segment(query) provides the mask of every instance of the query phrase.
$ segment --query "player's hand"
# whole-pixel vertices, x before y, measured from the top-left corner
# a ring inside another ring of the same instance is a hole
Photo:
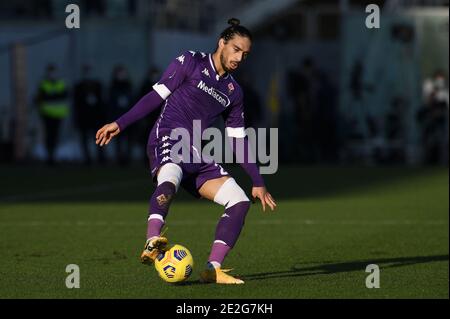
[[[276,206],[277,206],[275,202],[275,201],[271,195],[267,190],[265,187],[253,187],[252,190],[252,195],[254,199],[259,198],[262,204],[263,210],[265,213],[266,204],[270,207],[273,212]]]
[[[120,129],[116,122],[114,122],[105,125],[97,131],[96,136],[96,144],[101,146],[106,145],[109,143],[112,138],[120,133]]]

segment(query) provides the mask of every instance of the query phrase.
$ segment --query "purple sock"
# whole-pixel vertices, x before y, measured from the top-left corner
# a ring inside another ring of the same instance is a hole
[[[148,220],[147,235],[147,239],[155,236],[159,236],[162,226],[164,225],[166,216],[167,216],[170,203],[176,191],[175,185],[170,182],[165,182],[157,186],[150,200],[149,216]]]
[[[250,202],[244,201],[236,204],[231,207],[226,209],[219,222],[216,228],[215,240],[208,260],[209,262],[214,261],[221,264],[231,248],[233,248],[239,236],[245,221],[245,218],[250,206]]]
[[[147,239],[160,235],[162,226],[165,224],[164,222],[159,219],[155,218],[152,218],[148,220],[147,235]]]
[[[225,243],[219,242],[214,242],[208,260],[208,262],[216,262],[220,264],[221,264],[231,248],[227,245]]]

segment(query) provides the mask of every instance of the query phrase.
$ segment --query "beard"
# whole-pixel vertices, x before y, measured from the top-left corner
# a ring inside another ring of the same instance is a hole
[[[223,51],[220,55],[220,59],[221,65],[224,71],[228,73],[229,73],[233,70],[230,70],[230,69],[226,67],[226,60],[223,54]]]

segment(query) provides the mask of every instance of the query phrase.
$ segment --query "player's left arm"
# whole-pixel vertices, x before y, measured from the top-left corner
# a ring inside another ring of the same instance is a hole
[[[248,138],[245,132],[244,111],[242,94],[240,95],[229,111],[224,114],[226,130],[227,136],[234,153],[238,159],[242,159],[242,162],[239,163],[244,170],[250,177],[253,183],[252,192],[252,196],[254,200],[257,198],[261,201],[263,212],[268,205],[272,211],[277,207],[276,202],[265,186],[264,180],[259,171],[259,169],[253,154],[252,154]],[[237,153],[243,149],[243,154]],[[244,147],[236,147],[240,144]]]
[[[241,158],[244,160],[239,163],[244,170],[250,177],[253,185],[252,190],[252,196],[254,201],[257,197],[261,202],[263,210],[264,212],[267,204],[273,212],[276,207],[276,203],[274,199],[267,189],[265,185],[264,180],[259,171],[258,165],[257,165],[250,148],[249,141],[247,136],[242,137],[240,136],[233,136],[233,133],[230,133],[229,127],[227,127],[227,133],[229,141],[232,146],[233,152],[236,154],[237,158]],[[243,147],[237,147],[238,143],[243,143]],[[238,154],[243,149],[244,154]]]

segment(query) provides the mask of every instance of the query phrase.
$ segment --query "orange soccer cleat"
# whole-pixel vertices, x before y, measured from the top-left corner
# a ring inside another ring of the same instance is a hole
[[[225,274],[233,269],[210,268],[209,268],[207,269],[206,269],[200,273],[200,281],[204,283],[230,284],[244,284],[244,281],[227,274]]]
[[[149,265],[153,264],[154,260],[155,260],[159,253],[165,250],[168,244],[168,240],[166,237],[158,236],[159,237],[152,238],[147,240],[140,258],[142,263],[145,264]]]

